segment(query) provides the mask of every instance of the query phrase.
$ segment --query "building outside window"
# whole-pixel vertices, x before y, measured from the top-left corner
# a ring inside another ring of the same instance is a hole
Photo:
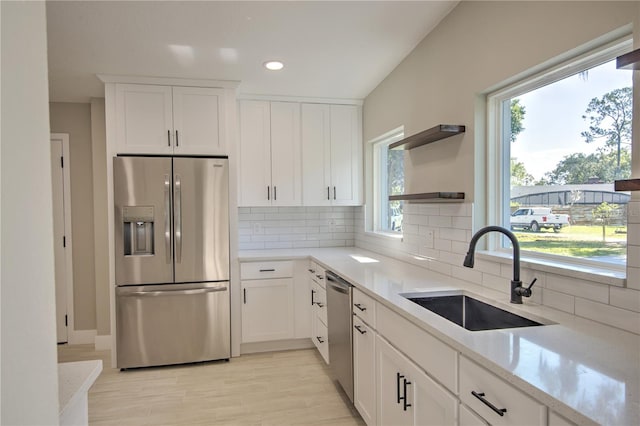
[[[614,180],[630,178],[631,168],[632,73],[616,69],[615,57],[630,50],[631,43],[629,39],[616,42],[497,92],[488,96],[489,128],[489,181],[497,182],[489,191],[489,198],[498,208],[489,217],[514,231],[523,250],[544,256],[562,256],[576,260],[621,265],[626,265],[626,207],[631,195],[614,191]],[[501,246],[509,247],[505,238]]]
[[[389,201],[389,195],[395,195],[404,193],[404,150],[389,150],[389,145],[404,138],[404,133],[402,129],[397,129],[380,137],[372,142],[373,154],[373,172],[374,186],[373,190],[374,206],[374,231],[384,233],[395,233],[400,234],[402,230],[403,206],[403,201]]]

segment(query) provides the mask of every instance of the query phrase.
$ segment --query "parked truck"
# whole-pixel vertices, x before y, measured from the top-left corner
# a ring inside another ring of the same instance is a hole
[[[552,228],[555,232],[559,232],[561,228],[570,224],[570,217],[566,214],[558,214],[552,213],[551,208],[543,207],[529,207],[525,208],[520,208],[511,214],[510,221],[511,230],[518,229],[528,230],[536,232],[543,228],[547,229]]]

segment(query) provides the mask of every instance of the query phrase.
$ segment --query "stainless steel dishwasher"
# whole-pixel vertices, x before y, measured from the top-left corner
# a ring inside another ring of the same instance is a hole
[[[327,322],[330,367],[338,381],[349,398],[353,402],[354,391],[353,376],[352,333],[352,285],[332,272],[326,271],[326,286],[328,315]]]

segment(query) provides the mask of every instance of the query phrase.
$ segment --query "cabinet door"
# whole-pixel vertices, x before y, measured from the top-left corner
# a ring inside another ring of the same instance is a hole
[[[334,205],[358,205],[362,203],[361,197],[362,175],[362,149],[359,113],[359,107],[350,105],[332,105],[330,111],[330,121],[331,125],[330,138],[331,142],[330,146],[331,178],[331,200]]]
[[[487,426],[488,424],[482,419],[463,404],[459,404],[459,426]]]
[[[353,352],[354,374],[354,405],[368,425],[372,426],[376,424],[376,395],[375,364],[375,332],[356,316],[353,316]]]
[[[295,325],[294,338],[311,338],[311,316],[312,308],[310,296],[310,291],[306,272],[308,263],[304,261],[295,261],[294,286],[295,314]]]
[[[283,279],[242,281],[243,298],[242,311],[242,343],[287,339],[294,338],[293,278]]]
[[[248,101],[240,101],[240,118],[239,177],[239,206],[271,206],[271,165],[270,142],[270,106],[268,101]]]
[[[146,154],[173,154],[173,140],[172,97],[171,87],[167,86],[127,84],[116,84],[116,109],[117,149],[118,153]]]
[[[376,357],[378,377],[378,420],[380,424],[432,425],[436,426],[455,425],[457,421],[457,400],[443,388],[418,368],[415,364],[405,357],[382,338],[378,337],[376,343]]]
[[[330,181],[330,132],[330,106],[321,104],[302,104],[301,109],[302,158],[303,176],[303,206],[326,206],[331,204]]]
[[[300,103],[284,102],[271,102],[270,108],[271,148],[271,169],[272,205],[283,206],[293,206],[302,205],[302,180],[300,126]]]
[[[175,144],[173,153],[180,154],[225,154],[224,137],[224,89],[188,87],[173,87],[173,115]]]

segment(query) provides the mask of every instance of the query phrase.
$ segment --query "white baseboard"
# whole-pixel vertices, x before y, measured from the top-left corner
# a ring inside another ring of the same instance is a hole
[[[70,330],[68,337],[68,343],[73,345],[74,344],[92,344],[94,343],[97,332],[96,330]]]
[[[96,351],[97,350],[109,350],[111,349],[112,341],[112,336],[110,335],[96,335],[94,341]]]

